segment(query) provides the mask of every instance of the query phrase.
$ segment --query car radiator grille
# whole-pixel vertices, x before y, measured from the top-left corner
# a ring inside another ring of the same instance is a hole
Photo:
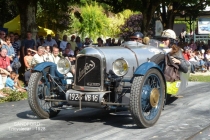
[[[101,86],[101,71],[100,60],[97,58],[90,56],[81,56],[83,57],[79,57],[76,62],[77,63],[76,74],[76,85],[79,86],[99,87]]]

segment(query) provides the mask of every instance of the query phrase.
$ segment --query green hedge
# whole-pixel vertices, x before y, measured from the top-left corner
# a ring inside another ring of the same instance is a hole
[[[4,92],[3,93],[8,95],[5,97],[1,97],[0,99],[0,103],[6,102],[17,101],[23,100],[27,99],[27,92],[21,92],[8,89],[5,88],[5,89],[0,90],[0,92]]]

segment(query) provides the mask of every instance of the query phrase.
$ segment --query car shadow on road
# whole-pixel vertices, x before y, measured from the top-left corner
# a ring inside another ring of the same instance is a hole
[[[15,115],[19,118],[24,119],[28,119],[35,120],[40,119],[30,110],[22,112],[21,112]]]
[[[58,116],[53,118],[49,118],[53,121],[54,120],[61,120],[66,121],[68,125],[73,125],[77,123],[84,123],[84,125],[87,124],[101,123],[103,125],[107,125],[119,128],[134,129],[139,129],[135,124],[129,112],[127,111],[117,112],[113,111],[109,111],[101,109],[91,109],[94,111],[88,112],[83,112],[83,110],[74,114],[70,113],[66,114],[67,112]]]

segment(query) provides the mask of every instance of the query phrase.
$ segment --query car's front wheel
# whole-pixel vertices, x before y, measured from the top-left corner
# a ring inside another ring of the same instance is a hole
[[[133,81],[131,88],[130,103],[130,111],[135,122],[139,127],[144,128],[150,127],[154,125],[157,121],[158,120],[162,110],[164,104],[165,92],[165,83],[161,74],[158,70],[153,68],[148,71],[144,76],[136,76]]]
[[[59,113],[59,110],[56,110],[52,108],[59,106],[56,103],[58,102],[53,102],[45,100],[46,98],[46,92],[49,92],[49,90],[47,87],[46,82],[43,77],[44,77],[42,73],[40,72],[33,72],[31,76],[29,81],[28,90],[28,102],[30,107],[35,114],[40,118],[44,119],[54,117]],[[45,69],[45,72],[48,72],[49,70],[50,69]]]

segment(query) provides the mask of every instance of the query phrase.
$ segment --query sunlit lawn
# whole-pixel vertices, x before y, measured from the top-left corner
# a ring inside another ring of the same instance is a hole
[[[202,82],[210,82],[210,74],[209,76],[207,75],[191,75],[189,79],[189,81],[193,81]]]

